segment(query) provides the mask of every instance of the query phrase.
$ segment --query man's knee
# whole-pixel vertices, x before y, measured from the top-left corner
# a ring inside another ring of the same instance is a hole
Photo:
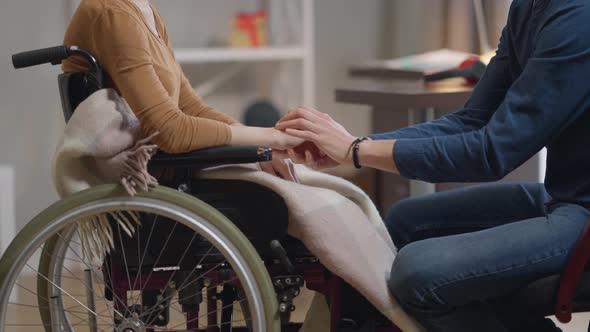
[[[391,292],[401,303],[404,306],[423,308],[432,308],[436,306],[443,305],[434,293],[435,286],[441,273],[439,264],[428,264],[439,255],[435,254],[436,248],[431,248],[423,242],[417,242],[408,245],[403,249],[399,251],[394,261],[388,285]]]
[[[385,221],[387,229],[394,243],[398,249],[400,249],[412,241],[412,235],[414,231],[414,226],[420,205],[416,199],[408,198],[395,203],[389,210]]]

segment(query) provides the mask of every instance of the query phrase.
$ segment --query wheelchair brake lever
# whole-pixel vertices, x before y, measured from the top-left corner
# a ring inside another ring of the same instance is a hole
[[[282,264],[286,269],[289,274],[293,274],[295,273],[295,269],[291,261],[288,257],[286,251],[282,245],[278,240],[273,240],[270,242],[270,246],[273,251],[277,256]]]

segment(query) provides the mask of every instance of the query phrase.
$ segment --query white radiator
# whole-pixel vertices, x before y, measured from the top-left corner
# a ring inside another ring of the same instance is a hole
[[[0,165],[0,255],[2,255],[9,244],[15,236],[15,200],[14,198],[15,192],[14,177],[15,179],[14,169],[12,166]]]

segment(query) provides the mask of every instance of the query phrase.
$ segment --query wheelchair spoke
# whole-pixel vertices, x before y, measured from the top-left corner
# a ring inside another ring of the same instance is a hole
[[[99,281],[107,288],[111,291],[115,299],[120,300],[117,296],[115,292],[107,285],[102,277],[96,272],[94,268],[87,263],[85,259],[81,257],[79,253],[74,250],[70,244],[70,241],[66,241],[61,234],[58,233],[58,235],[61,239],[61,240],[65,242],[72,253],[77,256],[80,260],[78,262],[83,264],[98,278],[95,278]],[[115,313],[124,320],[127,321],[127,319],[124,315],[109,304],[103,291],[101,298],[103,299],[105,305],[109,311]],[[89,286],[80,278],[77,278],[88,290]],[[69,271],[65,266],[61,267]],[[125,310],[128,312],[127,306],[125,306]],[[77,232],[78,236],[80,236],[78,229]],[[80,318],[81,317],[75,317]]]
[[[69,244],[69,241],[67,241],[67,245],[70,250],[75,254],[88,269],[90,269],[97,278],[97,280],[101,281],[105,286],[113,295],[114,300],[123,302],[117,295],[113,289],[104,281],[103,277],[98,274],[77,252],[73,250]],[[124,315],[115,309],[113,304],[112,310],[125,320],[127,320]],[[62,236],[59,232],[58,235],[62,240],[62,241],[66,241]],[[125,306],[125,312],[130,314],[127,306]],[[108,303],[106,300],[106,296],[103,296],[103,298],[108,307]],[[107,273],[109,273],[109,277],[111,278],[109,269],[107,269]]]
[[[191,239],[191,240],[183,253],[178,263],[178,266],[181,266],[181,264],[189,250],[197,235],[197,233],[194,233]],[[165,285],[169,285],[173,279],[173,278],[178,270],[175,270],[170,276],[165,284]],[[160,295],[164,296],[165,289],[161,289],[163,290],[160,290]],[[166,302],[166,300],[162,301],[165,302]]]
[[[42,323],[36,324],[12,324],[8,323],[10,324],[6,324],[3,326],[10,327],[51,327],[51,325],[47,324],[40,324]],[[97,326],[104,326],[109,327],[107,326],[112,326],[112,324],[97,324]],[[70,326],[87,326],[84,324],[70,324]],[[104,329],[98,329],[101,331],[107,331]]]
[[[17,283],[16,285],[22,289],[39,298],[40,298],[48,303],[49,303],[50,300],[45,297],[41,295],[36,293],[28,288]],[[45,306],[43,307],[36,306],[30,305],[12,303],[9,302],[9,304],[15,305],[23,307],[38,308],[50,308]],[[74,313],[71,315],[77,318],[82,319]],[[78,312],[81,314],[86,314],[88,313]]]
[[[162,248],[157,258],[153,264],[153,266],[154,268],[150,269],[150,271],[147,277],[146,278],[145,283],[147,284],[150,279],[152,275],[155,267],[159,266],[157,265],[159,261],[162,256],[162,254],[165,250],[177,225],[175,222],[172,228],[172,229],[168,235]]]
[[[154,215],[151,226],[150,231],[148,235],[146,244],[144,250],[143,254],[141,254],[140,245],[140,236],[141,232],[137,232],[138,244],[138,255],[141,255],[138,272],[135,277],[132,290],[133,289],[135,289],[136,284],[139,278],[139,282],[141,286],[142,284],[142,273],[143,263],[146,255],[148,251],[149,245],[151,241],[154,229],[157,221],[159,217],[158,215]]]
[[[182,265],[181,263],[183,262],[186,255],[191,247],[192,244],[196,238],[197,234],[195,233],[194,233],[188,245],[182,255],[178,263],[176,264],[180,267]],[[172,272],[166,283],[166,285],[170,284],[173,279],[173,278],[178,270],[176,270]],[[163,290],[162,293],[160,294],[163,294]],[[199,265],[198,263],[197,266]]]
[[[201,264],[205,258],[206,257],[207,257],[214,248],[214,246],[210,246],[210,247],[207,252],[193,268],[186,278],[188,280],[196,270]],[[173,295],[171,295],[167,297],[157,301],[155,305],[153,306],[155,307],[163,303],[164,303],[173,297]],[[184,289],[183,285],[185,285],[186,281],[186,279],[184,283],[177,287],[177,291]],[[146,278],[146,284],[148,280]],[[151,277],[151,273],[150,271],[150,275]]]
[[[77,322],[71,323],[71,326],[87,326],[89,320],[88,318],[84,318],[76,317],[78,320]],[[96,325],[113,325],[113,323],[107,324],[100,324],[96,322]],[[109,316],[96,316],[99,317],[104,317],[109,319],[113,318]],[[68,313],[71,313],[69,310]],[[83,313],[81,314],[85,314],[87,313]]]
[[[44,308],[50,308],[47,306],[39,306],[26,304],[13,302],[8,302],[9,305],[19,306],[24,307],[35,308],[39,309]]]
[[[177,287],[177,291],[180,291],[193,284],[197,281],[201,279],[207,274],[221,266],[227,262],[225,260],[217,264],[205,272],[203,273],[195,279],[187,283],[187,281],[194,272],[199,267],[206,256],[206,255],[201,258],[201,259],[199,263],[195,265],[195,266],[191,271],[184,282],[179,286],[181,287]],[[210,248],[209,253],[212,249],[214,248]]]
[[[80,321],[73,323],[70,324],[70,326],[87,326],[89,319],[87,318],[83,318],[76,315],[72,315]],[[101,314],[103,314],[108,311],[109,311],[109,308],[107,308],[98,313],[97,317],[102,317],[108,319],[112,319],[112,316],[105,316]],[[95,322],[97,326],[109,326],[107,325],[113,326],[113,324],[100,324],[97,322]],[[67,308],[63,311],[65,311],[69,314],[71,314],[72,313],[71,308]],[[86,312],[76,312],[74,313],[85,314],[89,314]],[[98,330],[105,331],[101,329],[100,329]]]
[[[56,284],[45,276],[37,271],[28,264],[25,264],[39,276],[61,291],[64,294],[76,302],[86,310],[98,318],[98,314],[94,311],[89,308],[84,304],[81,302],[76,298],[70,294],[65,290],[63,288]]]
[[[76,277],[75,273],[69,269],[66,265],[62,265],[62,269],[68,272],[71,276],[65,276],[62,272],[61,277],[64,278],[72,280],[76,280],[82,283],[82,284],[87,290],[91,288],[87,285],[85,281],[78,277]],[[51,257],[51,256],[48,252],[44,251],[42,251],[46,256]],[[65,258],[64,256],[57,256],[57,255],[53,257],[62,258],[66,259]],[[71,260],[79,263],[83,263],[82,261],[76,260]]]
[[[106,316],[103,314],[107,312],[111,309],[107,308],[100,311],[97,311],[97,316],[107,318],[113,318],[110,316]],[[78,306],[70,306],[66,308],[65,307],[64,311],[78,313],[83,314],[87,314],[87,312],[80,312],[72,311],[71,309],[76,307]]]
[[[122,237],[123,239],[123,234],[121,231],[121,227],[120,225],[121,221],[117,220],[117,226],[120,236],[119,234],[119,239],[121,247],[122,253],[125,269],[129,290],[132,290],[131,285],[131,279],[129,270],[127,262],[127,258],[125,252],[125,246],[124,248]],[[134,296],[132,296],[132,305],[135,305]]]

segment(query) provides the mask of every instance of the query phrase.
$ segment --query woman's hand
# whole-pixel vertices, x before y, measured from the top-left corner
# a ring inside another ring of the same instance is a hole
[[[261,170],[272,175],[277,176],[283,179],[294,182],[299,182],[295,172],[293,163],[288,159],[273,158],[271,161],[259,163]]]
[[[232,132],[232,144],[237,145],[250,145],[267,146],[279,150],[286,150],[297,146],[304,142],[303,139],[289,135],[275,128],[249,127],[241,125],[231,125],[230,128]]]
[[[307,146],[306,159],[310,159],[313,162],[317,163],[317,167],[332,167],[338,164],[353,164],[350,148],[352,143],[356,139],[346,129],[331,118],[328,114],[320,112],[310,107],[303,106],[289,111],[279,122],[275,127],[280,130],[284,130],[287,134],[313,143],[319,151],[315,152]],[[301,162],[302,155],[295,150],[291,154],[299,154],[299,158],[292,159],[296,162]]]
[[[288,134],[275,128],[267,128],[269,131],[268,136],[269,134],[270,141],[268,145],[275,150],[279,150],[283,151],[294,148],[300,145],[306,141],[301,138]]]

